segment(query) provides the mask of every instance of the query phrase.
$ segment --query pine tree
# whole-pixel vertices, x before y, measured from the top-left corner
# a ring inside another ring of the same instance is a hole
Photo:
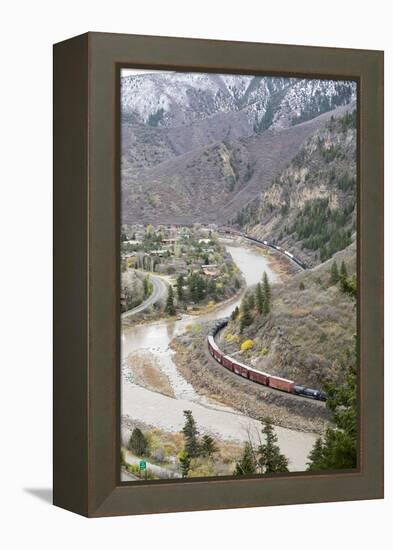
[[[252,310],[255,308],[255,298],[253,293],[251,293],[248,298],[248,301],[249,309]]]
[[[339,385],[327,384],[328,397],[326,402],[327,408],[333,412],[334,428],[328,428],[322,440],[322,447],[316,443],[309,457],[310,461],[308,465],[308,470],[323,469],[348,469],[355,468],[357,464],[357,449],[358,415],[357,398],[356,353],[347,351],[341,359],[341,367],[346,370],[346,379],[344,383]]]
[[[206,284],[203,278],[198,274],[192,274],[189,281],[190,294],[192,301],[196,303],[200,302],[204,297],[205,292],[206,288]]]
[[[341,291],[356,299],[357,295],[357,279],[355,274],[351,277],[341,277],[340,282],[340,287]]]
[[[267,417],[264,421],[264,427],[262,432],[265,436],[265,443],[259,446],[258,451],[259,457],[258,461],[263,473],[288,472],[288,459],[282,454],[280,452],[279,446],[276,444],[278,440],[277,435],[275,434],[271,419]]]
[[[263,309],[264,301],[262,287],[260,283],[258,281],[256,288],[256,304],[259,315],[263,313]]]
[[[270,312],[271,292],[270,284],[266,272],[264,272],[263,275],[263,312],[265,315],[269,313]]]
[[[200,451],[202,456],[207,457],[212,457],[213,454],[218,450],[214,440],[211,436],[205,434],[202,438],[201,446]]]
[[[185,438],[185,450],[190,458],[198,457],[200,453],[200,446],[198,440],[198,432],[197,428],[196,423],[190,410],[184,410],[183,413],[186,419],[185,424],[182,430]]]
[[[347,278],[348,276],[346,265],[344,261],[344,259],[341,264],[340,271],[340,278]]]
[[[240,320],[240,332],[243,332],[244,328],[252,324],[253,319],[250,312],[249,305],[247,299],[243,300],[242,308],[242,312]]]
[[[336,261],[334,260],[331,267],[330,274],[330,284],[333,285],[337,284],[340,278]]]
[[[243,456],[242,456],[241,460],[237,463],[235,468],[234,475],[240,476],[241,475],[250,475],[255,474],[257,470],[252,447],[250,443],[246,442],[244,446]]]
[[[313,448],[308,456],[309,461],[308,463],[308,470],[315,470],[322,469],[323,457],[323,445],[322,438],[319,437],[314,444]]]
[[[144,293],[144,297],[147,297],[149,294],[150,285],[149,282],[149,277],[148,275],[144,277],[143,282]]]
[[[302,291],[305,290],[305,286],[303,282],[301,281],[299,285],[299,289]]]
[[[206,284],[204,280],[201,276],[199,276],[197,277],[196,288],[196,292],[197,302],[200,302],[204,297],[206,289]]]
[[[184,293],[183,289],[184,283],[184,279],[183,275],[179,275],[177,278],[177,296],[179,301],[183,301],[184,299]]]
[[[217,290],[216,283],[214,279],[212,279],[208,281],[207,288],[207,292],[212,298],[216,298],[217,294]]]
[[[148,443],[146,438],[143,433],[140,429],[136,427],[133,431],[129,440],[128,449],[138,456],[146,456],[149,454],[148,449]]]
[[[170,285],[168,289],[167,299],[166,306],[165,310],[168,315],[173,316],[176,314],[176,309],[174,303],[174,294],[172,286]]]
[[[180,465],[182,476],[184,478],[188,477],[188,473],[190,468],[191,459],[185,449],[178,454],[178,458]]]
[[[233,311],[231,315],[231,320],[236,320],[238,318],[239,314],[239,308],[237,305],[236,307]]]

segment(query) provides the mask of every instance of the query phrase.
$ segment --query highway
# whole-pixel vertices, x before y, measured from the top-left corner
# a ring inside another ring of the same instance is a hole
[[[149,297],[139,305],[128,311],[121,314],[122,319],[130,317],[147,309],[153,305],[160,300],[166,297],[167,289],[167,285],[163,279],[154,275],[150,274],[150,280],[153,286],[153,290]]]

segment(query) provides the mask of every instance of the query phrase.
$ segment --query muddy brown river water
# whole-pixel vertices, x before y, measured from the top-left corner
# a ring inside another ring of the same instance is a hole
[[[197,317],[185,315],[182,319],[171,321],[160,321],[123,328],[121,335],[122,378],[121,399],[121,407],[122,415],[149,425],[155,426],[167,431],[180,431],[183,424],[183,410],[188,409],[192,410],[195,419],[202,433],[208,433],[227,440],[246,441],[251,433],[252,438],[259,438],[260,423],[231,409],[198,394],[179,372],[173,360],[174,353],[169,346],[171,339],[184,332],[189,324],[218,319],[229,315],[242,300],[239,298],[216,309],[212,312]],[[150,351],[156,364],[169,379],[175,399],[149,390],[135,384],[126,364],[128,356],[138,351]],[[273,271],[268,262],[268,258],[258,249],[243,245],[236,245],[228,241],[224,243],[245,278],[247,286],[253,285],[260,281],[264,270],[272,283],[279,282],[279,276]],[[281,451],[289,458],[291,471],[300,471],[305,469],[308,455],[318,435],[275,426]],[[122,437],[123,441],[128,435],[128,431],[123,427]]]

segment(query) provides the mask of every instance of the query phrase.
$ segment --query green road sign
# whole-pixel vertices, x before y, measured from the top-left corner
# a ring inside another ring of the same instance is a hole
[[[146,462],[145,460],[141,460],[139,463],[140,470],[146,470]]]

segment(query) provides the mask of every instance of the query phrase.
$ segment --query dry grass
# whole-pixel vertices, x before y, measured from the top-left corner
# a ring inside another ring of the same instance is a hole
[[[150,454],[148,458],[149,462],[163,468],[169,472],[180,472],[180,467],[178,461],[178,455],[184,448],[184,437],[182,433],[177,433],[167,432],[157,428],[151,428],[141,425],[137,425],[143,432],[149,443]],[[243,445],[240,443],[229,441],[225,441],[214,439],[217,449],[212,458],[204,457],[200,457],[192,459],[189,473],[189,477],[198,477],[224,475],[232,475],[236,463],[242,455]],[[134,467],[130,467],[129,471],[135,475],[139,475],[139,466]],[[128,452],[127,447],[122,447],[126,455]]]
[[[168,378],[160,369],[155,362],[152,354],[146,351],[142,352],[131,353],[127,360],[127,364],[136,383],[141,386],[153,391],[163,394],[170,397],[174,397],[174,393]]]
[[[341,383],[344,373],[337,367],[340,361],[340,354],[346,349],[353,348],[356,329],[356,309],[354,300],[341,292],[338,285],[330,286],[330,270],[333,259],[310,271],[300,272],[281,285],[274,285],[271,313],[268,317],[259,316],[254,310],[254,323],[246,328],[241,336],[243,340],[250,337],[254,343],[253,348],[248,353],[247,360],[255,367],[294,380],[298,383],[321,389],[325,381],[330,380]],[[240,332],[239,321],[229,323],[226,333],[232,336],[227,340],[224,333],[220,346],[229,354],[237,350],[232,337]],[[355,271],[355,250],[352,244],[349,248],[337,254],[335,258],[338,264],[345,260],[349,274]],[[268,349],[268,353],[265,357],[260,351],[264,348]],[[302,282],[305,290],[298,289]]]
[[[225,405],[229,406],[252,418],[259,419],[268,416],[272,418],[275,425],[303,431],[318,432],[322,433],[329,424],[330,415],[323,403],[311,400],[299,398],[293,395],[277,392],[239,377],[228,371],[211,358],[206,348],[206,332],[198,335],[188,334],[180,336],[171,342],[171,347],[176,351],[175,360],[178,369],[187,381],[191,383],[198,393]]]

